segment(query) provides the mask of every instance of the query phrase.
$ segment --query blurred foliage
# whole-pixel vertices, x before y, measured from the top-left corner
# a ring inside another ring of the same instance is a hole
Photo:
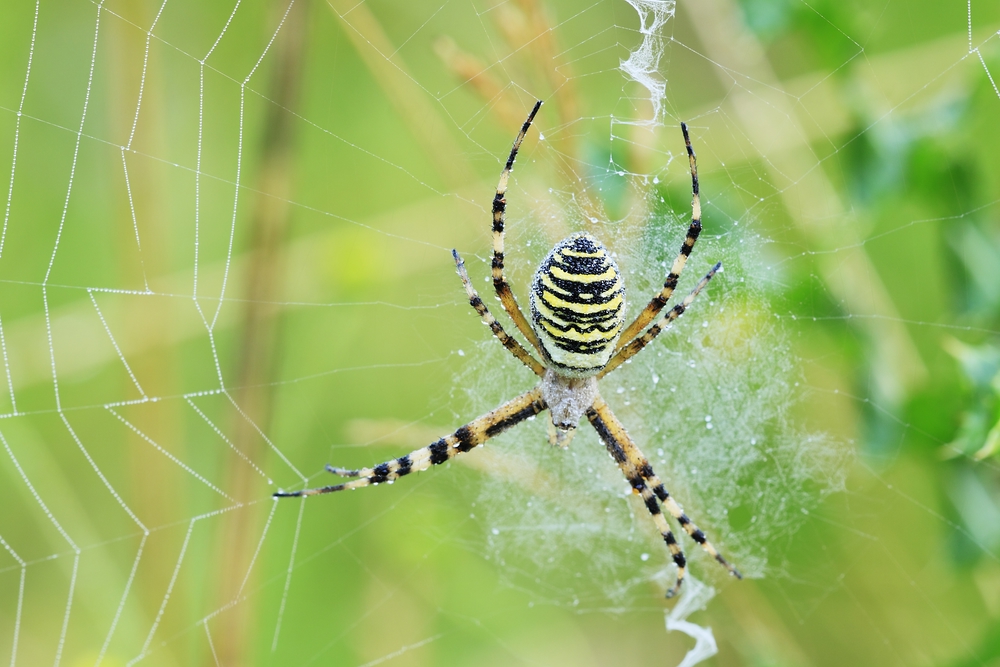
[[[959,363],[968,383],[968,406],[961,416],[961,421],[955,440],[948,444],[957,455],[981,459],[1000,453],[1000,348],[989,344],[971,346],[949,338],[944,344],[947,350]]]

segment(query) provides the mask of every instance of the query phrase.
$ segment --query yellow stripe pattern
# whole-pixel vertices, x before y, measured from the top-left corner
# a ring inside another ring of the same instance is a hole
[[[533,327],[555,371],[566,376],[586,376],[596,374],[608,361],[624,325],[625,307],[624,286],[620,271],[604,245],[589,233],[576,233],[557,243],[538,268],[533,281],[530,302]]]

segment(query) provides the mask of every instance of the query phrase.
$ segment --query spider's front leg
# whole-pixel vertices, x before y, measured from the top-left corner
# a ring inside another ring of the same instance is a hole
[[[664,505],[690,537],[734,576],[741,579],[741,573],[726,560],[707,539],[705,535],[687,516],[667,491],[640,450],[631,439],[624,427],[610,409],[602,397],[598,396],[587,413],[588,418],[634,490],[641,495],[647,508],[660,531],[678,569],[675,585],[667,591],[667,597],[671,597],[677,593],[682,585],[686,569],[686,559],[661,511],[660,502]]]
[[[425,470],[434,465],[443,463],[484,443],[491,438],[546,409],[541,387],[536,388],[508,402],[461,427],[453,433],[429,445],[398,458],[380,464],[371,468],[349,469],[327,466],[329,472],[344,477],[359,477],[351,481],[329,486],[290,492],[282,491],[274,493],[274,497],[294,497],[316,495],[351,489],[393,481],[410,473]]]

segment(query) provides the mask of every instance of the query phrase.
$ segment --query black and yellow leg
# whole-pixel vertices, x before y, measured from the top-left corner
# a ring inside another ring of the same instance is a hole
[[[678,503],[668,493],[662,483],[658,479],[652,490],[670,514],[674,517],[689,536],[720,564],[728,570],[736,579],[742,579],[742,575],[732,564],[727,561],[707,539],[703,531],[696,526],[684,512]]]
[[[470,304],[494,335],[514,357],[519,360],[540,377],[545,374],[545,367],[538,361],[521,345],[519,341],[507,334],[500,324],[493,316],[477,293],[470,280],[463,261],[457,251],[453,250],[453,255],[459,275],[462,281],[469,299]]]
[[[624,427],[607,405],[600,396],[587,413],[587,417],[634,489],[641,494],[648,510],[653,517],[678,568],[676,584],[666,592],[669,598],[677,593],[683,582],[686,561],[661,511],[659,502],[666,508],[693,540],[737,578],[742,578],[741,574],[723,558],[698,527],[688,518],[666,490],[643,454],[631,439]]]
[[[316,495],[359,488],[385,482],[390,483],[408,474],[425,470],[434,465],[443,463],[482,444],[511,427],[541,412],[547,407],[542,397],[541,388],[535,388],[461,427],[453,433],[429,445],[399,458],[384,462],[374,467],[354,470],[327,466],[328,472],[345,477],[359,477],[351,481],[325,487],[289,492],[281,491],[274,493],[274,497],[292,497]]]
[[[540,344],[526,317],[520,309],[504,273],[504,243],[506,196],[510,173],[524,137],[542,103],[539,99],[535,104],[515,140],[504,168],[501,174],[492,206],[492,228],[493,244],[492,277],[495,290],[505,310],[517,327],[534,348],[541,354]]]
[[[685,265],[702,230],[700,196],[696,157],[692,147],[686,124],[681,123],[688,156],[692,182],[692,219],[685,239],[660,292],[654,296],[637,318],[624,330],[616,346],[617,350],[622,348],[643,330],[656,316],[672,296]]]
[[[599,380],[643,349],[650,342],[668,325],[682,315],[717,272],[721,269],[721,262],[715,265],[681,303],[677,304],[671,308],[669,312],[658,321],[641,336],[635,338],[626,345],[619,349],[597,376]]]
[[[621,427],[615,420],[610,420],[601,415],[605,411],[610,413],[603,399],[599,398],[595,405],[587,413],[588,418],[635,492],[641,495],[645,505],[662,536],[665,543],[677,568],[675,585],[668,589],[666,596],[670,598],[680,590],[686,571],[686,558],[663,514],[657,498],[623,445],[623,438],[616,431],[616,426]]]

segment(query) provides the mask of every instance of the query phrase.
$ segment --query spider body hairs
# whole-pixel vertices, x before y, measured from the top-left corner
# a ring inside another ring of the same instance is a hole
[[[738,579],[743,576],[719,553],[668,492],[649,463],[600,394],[597,382],[644,348],[672,322],[681,316],[722,265],[718,262],[683,300],[660,316],[676,287],[681,273],[701,231],[701,211],[696,159],[686,125],[681,123],[692,177],[692,219],[684,242],[661,288],[632,323],[625,327],[626,295],[621,273],[604,245],[590,233],[574,233],[555,245],[535,272],[530,291],[530,322],[523,314],[504,275],[504,234],[507,184],[518,150],[542,102],[537,101],[517,136],[499,180],[493,203],[493,245],[492,280],[501,304],[523,337],[542,359],[538,360],[494,318],[474,288],[461,258],[456,250],[451,251],[471,306],[507,350],[542,379],[533,389],[509,401],[428,446],[370,468],[350,469],[326,466],[330,473],[353,480],[319,488],[275,493],[275,497],[310,496],[392,482],[407,475],[447,461],[482,444],[493,437],[547,409],[551,414],[549,442],[566,448],[583,417],[589,421],[637,495],[641,496],[677,568],[676,583],[666,592],[669,598],[678,592],[686,573],[686,559],[664,515],[664,508],[696,543]]]

